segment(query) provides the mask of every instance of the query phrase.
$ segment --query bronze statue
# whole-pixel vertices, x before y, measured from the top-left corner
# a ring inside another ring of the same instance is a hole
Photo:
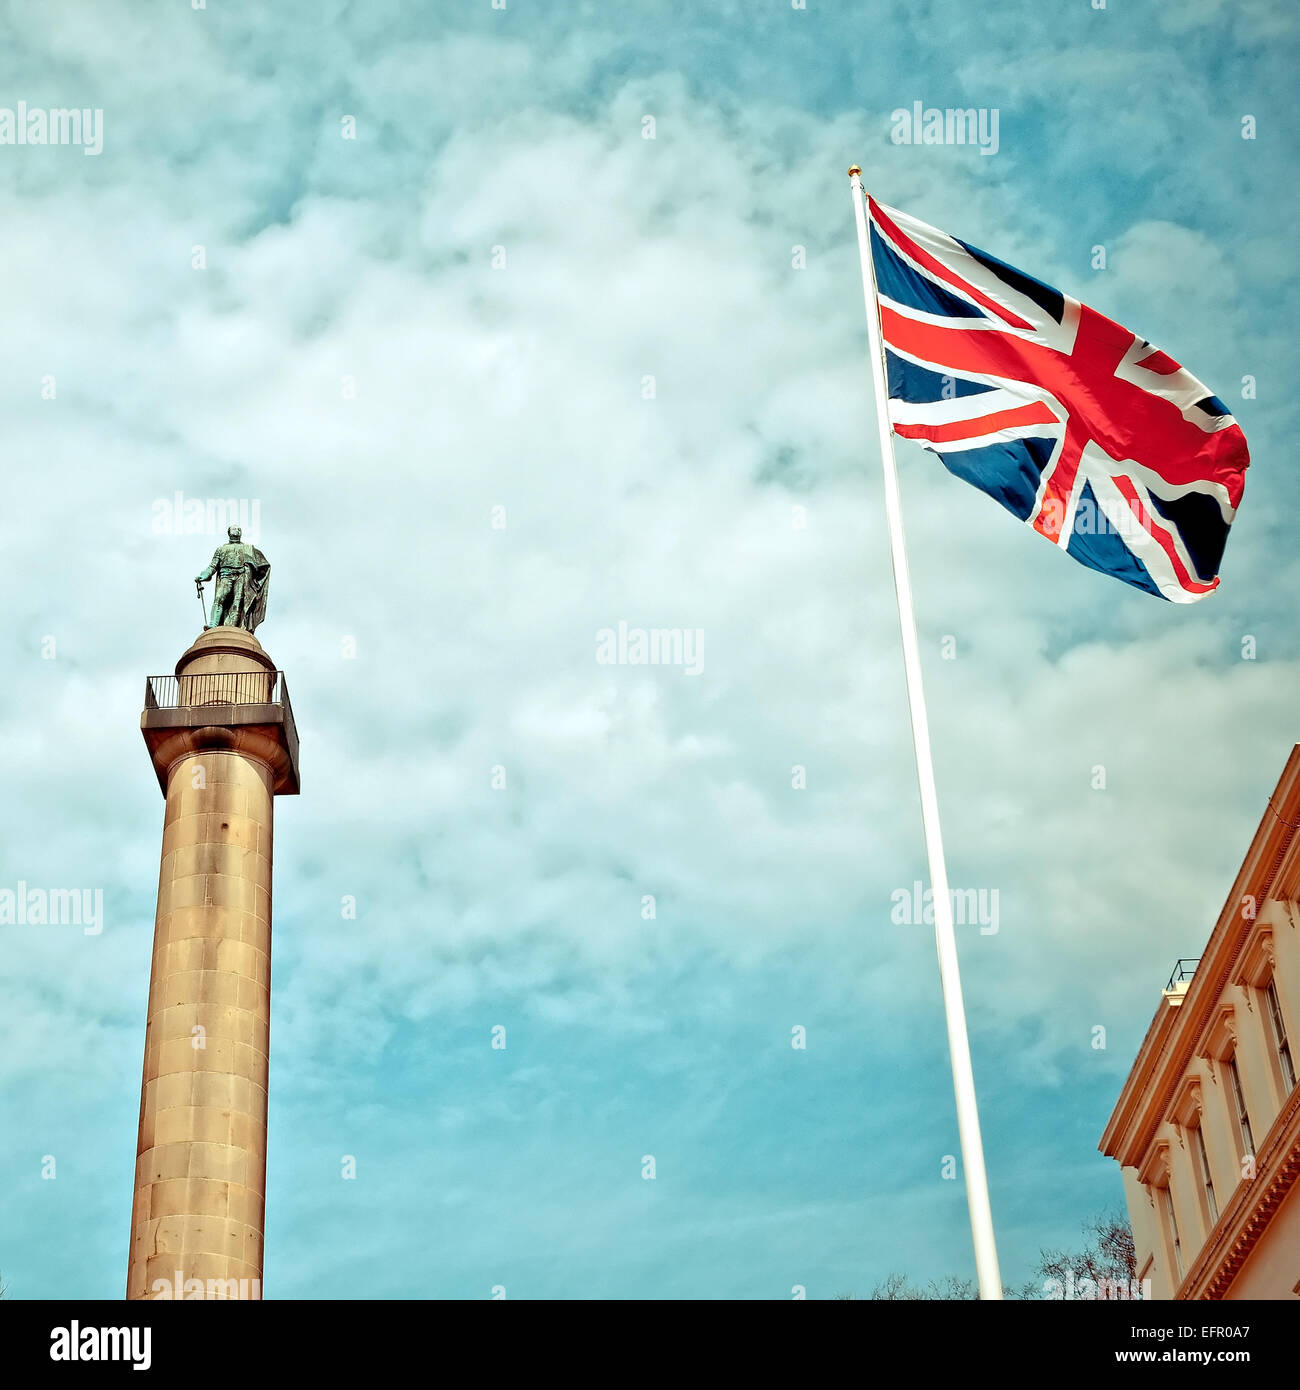
[[[220,626],[240,627],[252,633],[264,619],[269,585],[270,564],[259,549],[241,542],[242,530],[235,525],[228,528],[228,543],[217,548],[208,567],[194,580],[202,601],[204,582],[216,575],[210,623],[205,609],[205,629]]]

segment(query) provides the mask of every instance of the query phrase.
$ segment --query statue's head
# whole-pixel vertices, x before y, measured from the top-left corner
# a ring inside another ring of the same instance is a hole
[[[228,529],[228,538],[231,543],[236,543],[240,542],[242,535],[242,531],[240,527],[231,525]]]

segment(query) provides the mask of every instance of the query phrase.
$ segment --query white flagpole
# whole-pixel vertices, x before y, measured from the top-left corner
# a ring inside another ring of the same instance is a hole
[[[959,969],[950,896],[942,840],[915,619],[905,545],[898,478],[889,415],[887,381],[875,277],[866,221],[865,197],[858,166],[849,168],[859,245],[892,558],[912,729],[934,910],[936,940],[949,1043],[959,1132],[980,1299],[999,1300],[1003,1297],[997,1257]]]

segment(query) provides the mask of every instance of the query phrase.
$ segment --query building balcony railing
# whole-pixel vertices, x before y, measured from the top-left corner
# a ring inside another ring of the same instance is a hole
[[[1200,958],[1178,958],[1165,989],[1166,994],[1172,992],[1180,985],[1184,987],[1192,980]]]

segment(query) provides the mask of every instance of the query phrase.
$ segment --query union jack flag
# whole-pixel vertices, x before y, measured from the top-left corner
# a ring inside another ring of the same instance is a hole
[[[1227,535],[1241,498],[1249,456],[1243,432],[1222,401],[1168,355],[1096,311],[989,254],[868,198],[872,254],[885,350],[892,430],[936,453],[949,471],[975,485],[1082,563],[1170,601],[1193,602],[1215,589]]]

